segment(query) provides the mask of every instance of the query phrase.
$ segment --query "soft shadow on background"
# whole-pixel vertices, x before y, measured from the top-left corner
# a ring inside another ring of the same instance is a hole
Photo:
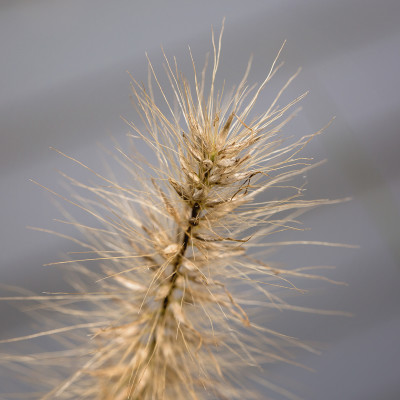
[[[400,248],[399,237],[400,215],[399,99],[400,43],[400,2],[372,0],[296,0],[242,1],[234,0],[204,1],[107,1],[103,0],[69,1],[4,1],[0,2],[0,180],[1,196],[0,219],[1,284],[22,286],[38,292],[62,290],[58,269],[41,265],[60,259],[60,254],[72,249],[66,240],[25,229],[27,225],[58,230],[52,219],[60,216],[48,195],[27,180],[32,178],[58,191],[57,168],[79,178],[80,170],[48,148],[53,146],[93,167],[102,169],[97,143],[110,147],[112,134],[123,144],[128,128],[119,117],[135,118],[129,98],[129,71],[139,81],[147,81],[146,50],[164,83],[161,45],[169,56],[176,56],[184,73],[191,77],[191,66],[187,51],[190,44],[197,65],[202,65],[205,53],[211,50],[211,24],[219,31],[224,15],[226,20],[219,77],[229,88],[241,78],[250,55],[255,55],[249,83],[262,82],[283,40],[288,39],[282,57],[285,64],[256,110],[263,111],[273,93],[300,65],[303,69],[284,99],[289,99],[309,90],[300,115],[285,131],[296,136],[317,131],[336,115],[335,121],[324,134],[310,143],[305,154],[329,161],[308,175],[307,198],[336,198],[352,196],[352,202],[317,209],[306,216],[304,238],[361,245],[359,250],[300,247],[286,248],[273,257],[289,265],[336,265],[331,277],[349,283],[347,287],[314,284],[315,290],[297,300],[298,304],[348,311],[354,314],[352,318],[306,315],[287,312],[275,315],[272,326],[289,335],[323,344],[322,356],[299,355],[299,361],[316,370],[312,372],[276,364],[269,368],[268,375],[306,399],[396,400],[400,398],[400,289]],[[8,338],[28,331],[26,317],[2,302],[0,338]],[[6,383],[0,371],[0,386]]]

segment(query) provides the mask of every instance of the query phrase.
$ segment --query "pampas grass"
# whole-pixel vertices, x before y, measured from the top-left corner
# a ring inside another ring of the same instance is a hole
[[[268,263],[265,254],[272,244],[276,246],[290,243],[271,243],[271,234],[286,230],[298,230],[297,218],[312,207],[337,202],[325,200],[308,201],[301,198],[302,190],[289,182],[315,166],[299,153],[318,132],[291,142],[280,135],[283,126],[293,118],[296,106],[305,94],[282,106],[278,106],[280,96],[294,77],[288,81],[265,112],[255,116],[252,111],[260,95],[279,68],[278,55],[264,81],[259,86],[249,87],[247,81],[250,65],[240,83],[229,95],[217,90],[216,81],[221,49],[222,30],[217,42],[212,35],[213,55],[210,77],[206,66],[199,74],[193,61],[193,81],[189,82],[180,72],[175,59],[165,57],[166,69],[175,97],[168,99],[149,61],[150,80],[148,90],[132,78],[133,101],[142,123],[126,121],[132,130],[131,141],[144,141],[158,161],[153,163],[139,154],[133,155],[118,146],[115,157],[130,177],[130,182],[120,182],[91,170],[89,166],[60,152],[84,169],[92,172],[97,183],[87,184],[63,175],[77,194],[66,198],[46,188],[57,197],[85,212],[97,222],[91,226],[85,225],[67,215],[67,223],[74,225],[84,238],[69,237],[83,249],[75,258],[51,264],[64,264],[75,273],[72,283],[75,292],[32,296],[23,295],[12,300],[38,304],[30,312],[38,318],[43,330],[35,334],[2,341],[8,343],[50,336],[58,342],[58,351],[3,357],[3,362],[22,377],[35,381],[39,389],[30,398],[53,399],[137,400],[164,399],[245,399],[260,398],[260,394],[252,390],[256,383],[291,398],[298,397],[270,382],[262,366],[275,361],[295,364],[290,348],[313,349],[297,340],[269,329],[262,324],[262,317],[271,308],[317,311],[290,305],[277,296],[275,289],[301,292],[290,279],[299,278],[324,279],[305,269],[284,270]],[[261,199],[260,195],[278,187],[291,191],[286,197]],[[160,92],[168,113],[163,113],[155,101],[154,91]],[[56,321],[50,318],[45,310],[59,313]]]

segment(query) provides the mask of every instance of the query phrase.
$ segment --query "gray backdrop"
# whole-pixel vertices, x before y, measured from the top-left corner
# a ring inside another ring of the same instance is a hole
[[[271,366],[267,373],[305,399],[316,400],[396,400],[400,398],[400,295],[399,202],[400,196],[399,141],[400,2],[396,0],[282,0],[247,1],[237,0],[169,1],[99,0],[0,0],[0,222],[0,280],[2,284],[22,286],[37,291],[56,291],[63,287],[58,269],[41,265],[58,260],[61,253],[73,249],[66,240],[25,229],[27,225],[69,231],[68,227],[59,227],[51,220],[60,216],[48,194],[27,180],[32,178],[60,192],[58,168],[80,178],[81,171],[47,147],[54,146],[96,168],[102,169],[96,142],[109,146],[111,134],[123,142],[128,128],[119,117],[135,118],[129,99],[129,70],[138,81],[147,79],[146,50],[164,82],[161,45],[170,56],[177,56],[183,71],[190,75],[189,44],[199,66],[203,63],[204,54],[211,49],[210,30],[211,24],[218,30],[225,15],[226,23],[219,77],[226,80],[228,87],[240,79],[250,54],[255,54],[250,82],[262,82],[283,39],[288,41],[282,56],[286,64],[270,88],[276,90],[299,65],[304,68],[288,92],[287,99],[309,89],[310,93],[304,101],[302,114],[286,131],[291,134],[300,135],[318,130],[335,115],[336,120],[326,133],[312,142],[305,151],[319,159],[327,158],[328,162],[308,175],[307,198],[352,196],[354,201],[315,210],[305,217],[305,238],[359,244],[360,250],[288,247],[273,257],[289,265],[337,265],[329,277],[348,282],[348,287],[314,284],[310,294],[294,300],[299,304],[351,311],[353,318],[302,315],[288,312],[271,320],[271,326],[288,334],[325,345],[321,356],[300,353],[298,360],[317,372],[279,365]],[[0,339],[30,332],[26,318],[7,304],[1,303]],[[0,385],[7,384],[0,368]],[[259,103],[257,110],[262,111],[266,106]],[[2,287],[2,294],[11,293]]]

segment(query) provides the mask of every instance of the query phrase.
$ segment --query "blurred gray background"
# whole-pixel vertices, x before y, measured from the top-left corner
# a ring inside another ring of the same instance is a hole
[[[116,1],[96,0],[0,0],[0,7],[0,258],[0,280],[2,284],[22,286],[36,292],[61,290],[63,286],[58,269],[41,265],[61,259],[59,254],[74,249],[70,242],[57,237],[27,230],[26,225],[70,232],[68,227],[59,226],[51,220],[61,216],[46,193],[27,179],[32,178],[60,192],[58,168],[80,179],[82,171],[48,148],[53,146],[97,169],[103,169],[96,143],[110,147],[112,134],[123,144],[128,128],[119,117],[135,118],[129,98],[129,71],[139,82],[147,79],[146,50],[163,83],[168,84],[162,69],[162,45],[169,56],[176,56],[185,75],[191,76],[188,44],[199,68],[203,63],[205,53],[211,50],[210,25],[219,31],[224,15],[226,22],[219,79],[226,79],[228,88],[240,80],[250,55],[255,54],[249,83],[262,82],[282,42],[288,40],[282,56],[285,65],[259,103],[256,111],[263,111],[277,89],[300,65],[303,70],[286,95],[286,100],[310,90],[300,115],[285,131],[297,136],[319,130],[335,115],[335,120],[325,133],[310,143],[305,153],[329,162],[308,174],[307,198],[336,198],[352,196],[353,201],[312,211],[304,219],[308,231],[294,237],[357,244],[360,250],[296,246],[284,249],[273,257],[290,266],[315,265],[336,265],[335,271],[326,273],[331,277],[349,283],[348,287],[313,284],[309,294],[293,300],[297,304],[352,312],[353,318],[309,315],[287,312],[277,314],[270,325],[286,334],[324,345],[321,356],[300,353],[298,359],[316,372],[280,365],[271,366],[266,372],[270,378],[308,400],[396,400],[400,398],[400,247],[399,238],[400,216],[400,107],[400,2],[396,0],[276,0],[251,1],[235,0],[196,1],[182,0]],[[3,301],[0,305],[0,339],[30,332],[26,318]],[[7,384],[0,368],[0,386]],[[273,239],[292,239],[291,233]],[[11,293],[2,287],[3,296]]]

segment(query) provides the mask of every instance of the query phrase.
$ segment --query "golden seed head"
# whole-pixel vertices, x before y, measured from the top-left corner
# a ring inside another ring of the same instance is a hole
[[[155,153],[158,165],[150,165],[150,174],[121,150],[119,161],[132,177],[132,186],[117,183],[97,173],[98,184],[86,185],[67,177],[73,185],[95,197],[87,199],[80,195],[68,201],[86,212],[97,221],[97,225],[88,226],[72,222],[85,237],[80,242],[88,254],[87,259],[69,261],[80,275],[72,281],[75,293],[40,298],[46,307],[63,315],[67,324],[72,317],[76,320],[72,325],[49,332],[58,334],[65,360],[55,362],[51,355],[42,354],[42,366],[47,366],[49,381],[55,386],[41,398],[111,400],[203,399],[207,398],[252,399],[258,396],[241,382],[245,373],[258,374],[254,366],[278,359],[291,362],[280,349],[298,344],[295,340],[263,327],[258,321],[263,312],[255,307],[263,303],[268,307],[290,308],[273,293],[274,287],[297,290],[287,277],[316,277],[301,271],[280,269],[265,262],[263,254],[271,234],[284,229],[298,230],[296,218],[306,209],[329,201],[299,201],[300,189],[279,199],[256,197],[269,190],[284,185],[287,181],[311,168],[309,161],[297,155],[313,135],[288,143],[277,137],[277,133],[290,118],[282,118],[303,96],[283,106],[278,106],[281,90],[269,109],[257,116],[252,115],[255,103],[277,69],[276,58],[266,79],[252,93],[246,82],[249,68],[231,97],[223,99],[216,89],[216,76],[220,57],[222,31],[218,44],[213,37],[214,63],[207,90],[206,68],[199,79],[194,65],[194,86],[164,57],[179,113],[172,109],[149,61],[149,69],[170,112],[169,116],[162,113],[153,96],[153,90],[147,90],[133,79],[132,89],[136,107],[144,127],[128,122],[129,126]],[[99,262],[99,269],[87,268],[81,264],[85,262]],[[85,291],[86,282],[96,282],[97,288]],[[67,378],[64,374],[63,367],[72,367]],[[87,302],[83,308],[76,307],[75,302]],[[261,301],[259,295],[267,296]]]

